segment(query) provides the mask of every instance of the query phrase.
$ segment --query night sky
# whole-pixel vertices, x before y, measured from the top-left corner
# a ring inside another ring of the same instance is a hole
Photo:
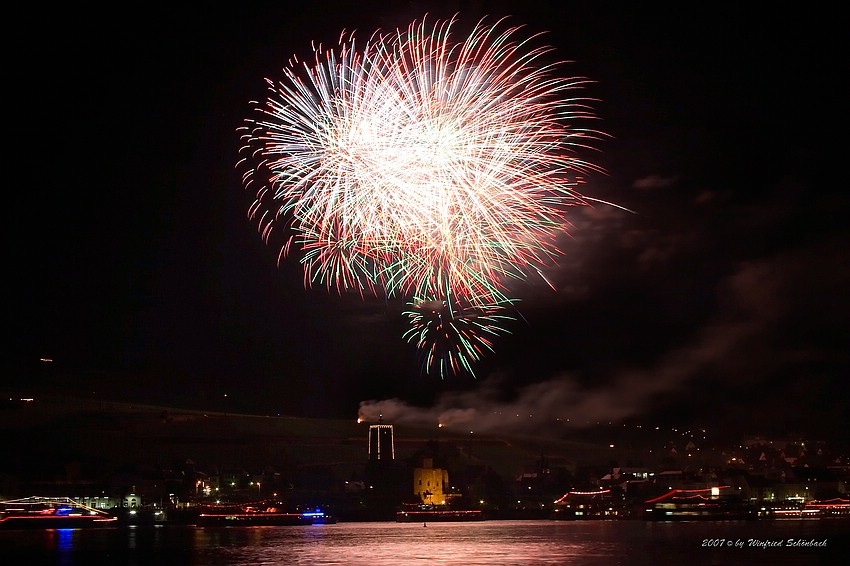
[[[34,395],[46,390],[217,410],[226,395],[233,411],[354,418],[360,409],[385,412],[393,420],[473,417],[479,430],[502,422],[500,414],[529,414],[538,428],[558,417],[577,422],[626,419],[685,424],[700,422],[744,433],[833,435],[850,412],[845,382],[850,372],[850,265],[847,188],[842,176],[832,175],[841,139],[837,15],[782,7],[690,5],[670,9],[641,2],[624,10],[595,2],[327,2],[226,2],[189,9],[142,4],[91,11],[83,3],[36,11],[13,9],[6,21],[23,32],[6,50],[7,166],[6,276],[10,313],[4,380],[10,393]],[[401,301],[340,296],[320,288],[305,290],[298,261],[277,262],[277,250],[264,245],[245,213],[253,195],[244,190],[236,164],[240,142],[236,130],[251,113],[249,101],[266,97],[264,77],[277,78],[292,54],[309,57],[311,41],[334,46],[342,30],[394,29],[422,16],[449,17],[458,12],[461,24],[508,15],[531,32],[543,31],[570,75],[588,77],[599,129],[610,135],[584,156],[607,171],[591,175],[582,192],[631,210],[602,206],[574,210],[560,266],[549,273],[558,291],[533,282],[516,288],[523,318],[478,368],[478,378],[445,379],[421,373],[417,350],[404,342]]]

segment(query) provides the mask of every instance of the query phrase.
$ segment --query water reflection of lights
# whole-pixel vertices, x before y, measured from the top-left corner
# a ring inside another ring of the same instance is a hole
[[[50,529],[51,535],[50,539],[54,546],[55,544],[55,549],[62,553],[69,553],[73,548],[74,545],[75,529]]]

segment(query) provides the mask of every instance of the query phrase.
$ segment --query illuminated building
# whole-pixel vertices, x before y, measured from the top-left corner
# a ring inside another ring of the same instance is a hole
[[[424,458],[422,467],[415,468],[413,472],[413,492],[420,499],[423,504],[446,505],[446,496],[444,489],[448,482],[448,472],[443,469],[433,467],[433,462],[431,458]]]

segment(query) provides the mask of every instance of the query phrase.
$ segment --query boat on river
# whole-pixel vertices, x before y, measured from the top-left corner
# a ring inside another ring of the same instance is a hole
[[[623,512],[622,505],[614,499],[610,489],[602,489],[591,491],[581,491],[571,490],[554,502],[554,509],[549,517],[555,520],[589,520],[612,519],[620,518]]]
[[[644,519],[662,521],[687,520],[752,520],[758,517],[757,509],[751,504],[736,494],[730,495],[725,495],[722,490],[729,490],[728,486],[702,489],[673,489],[663,495],[649,500],[645,502]]]
[[[811,519],[834,518],[850,518],[850,499],[834,498],[827,500],[814,500],[806,502],[798,501],[789,501],[773,502],[762,507],[767,518],[776,519]]]
[[[262,504],[252,503],[239,505],[213,505],[204,506],[198,515],[196,523],[199,526],[288,526],[330,524],[338,522],[334,516],[318,508],[308,511],[290,512],[274,504]]]
[[[417,505],[404,508],[396,513],[396,522],[420,522],[424,523],[431,522],[450,522],[481,521],[485,520],[484,513],[480,510],[471,510],[455,509],[447,507],[435,505]]]
[[[113,526],[117,525],[117,519],[106,512],[89,507],[69,498],[57,498],[33,496],[19,499],[0,501],[0,529],[66,529]]]

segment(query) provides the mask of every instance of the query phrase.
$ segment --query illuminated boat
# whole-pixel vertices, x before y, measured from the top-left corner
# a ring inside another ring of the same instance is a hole
[[[609,489],[590,491],[570,491],[554,502],[554,508],[550,518],[557,520],[585,520],[612,519],[619,518],[621,514],[621,507],[614,500]]]
[[[415,505],[401,510],[396,513],[396,522],[452,522],[481,521],[485,520],[485,516],[481,510],[468,510],[454,509],[433,505]]]
[[[117,519],[105,512],[84,505],[69,498],[33,497],[0,501],[0,529],[51,529],[80,528],[113,526],[117,525]]]
[[[834,498],[829,500],[816,500],[808,502],[805,507],[804,511],[815,513],[817,516],[825,518],[845,518],[850,517],[850,499],[838,498]]]
[[[822,513],[820,509],[807,506],[804,502],[800,501],[788,500],[790,501],[773,502],[766,504],[762,507],[764,517],[771,519],[819,519]]]
[[[835,498],[828,500],[815,500],[804,503],[799,501],[787,501],[773,504],[765,507],[766,514],[769,518],[780,519],[810,519],[833,518],[845,518],[850,517],[850,500],[841,498]]]
[[[314,509],[316,510],[302,512],[301,515],[305,520],[309,520],[311,524],[315,525],[326,524],[333,524],[337,522],[337,518],[331,514],[325,512],[318,508]]]
[[[288,512],[281,508],[274,505],[260,504],[246,504],[227,506],[207,506],[199,513],[196,525],[201,526],[288,526],[330,524],[338,522],[335,517],[319,509],[303,512]]]
[[[730,489],[727,487],[715,487],[703,489],[673,489],[665,494],[645,502],[645,512],[644,517],[649,520],[669,521],[678,520],[743,520],[756,519],[758,515],[756,508],[737,496],[721,494],[721,490]]]

